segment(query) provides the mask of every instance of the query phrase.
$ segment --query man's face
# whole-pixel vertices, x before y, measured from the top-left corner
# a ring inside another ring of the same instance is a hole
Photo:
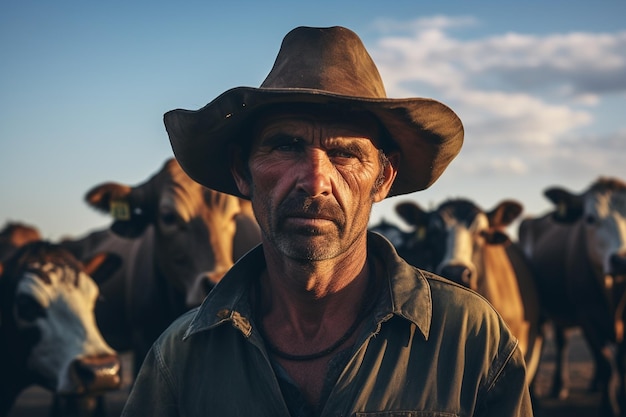
[[[390,167],[383,169],[376,146],[377,127],[370,119],[363,119],[359,123],[340,121],[335,118],[295,112],[286,114],[267,116],[260,119],[256,125],[248,163],[249,175],[234,173],[241,192],[250,196],[265,241],[289,258],[305,261],[316,261],[330,259],[344,254],[360,239],[364,240],[372,204],[385,198],[395,177],[395,168]]]

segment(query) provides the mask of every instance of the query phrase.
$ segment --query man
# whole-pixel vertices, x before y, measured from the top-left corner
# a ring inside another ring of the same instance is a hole
[[[317,28],[299,27],[287,34],[272,70],[260,88],[239,87],[227,91],[199,111],[175,110],[165,114],[165,123],[177,160],[191,177],[208,187],[250,199],[262,232],[262,244],[240,260],[208,296],[201,307],[181,317],[156,341],[140,372],[126,406],[124,416],[335,416],[368,415],[532,416],[523,360],[518,344],[496,312],[479,296],[432,274],[412,268],[398,256],[386,239],[366,231],[372,204],[387,197],[425,189],[436,180],[459,151],[463,140],[463,126],[453,111],[437,101],[422,98],[387,99],[378,71],[357,35],[343,27]]]

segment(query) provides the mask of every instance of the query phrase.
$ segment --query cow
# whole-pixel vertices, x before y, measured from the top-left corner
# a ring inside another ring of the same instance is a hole
[[[441,241],[435,237],[436,230],[428,230],[428,213],[424,211],[411,210],[413,203],[403,202],[395,206],[396,212],[409,224],[417,226],[412,230],[403,230],[395,224],[384,219],[375,224],[369,226],[369,230],[380,234],[389,240],[396,249],[397,253],[409,263],[414,266],[430,271],[433,271],[435,267],[435,248]],[[424,216],[424,219],[409,219],[413,214],[417,216]],[[405,214],[408,218],[404,219]]]
[[[175,159],[168,159],[156,174],[143,183],[133,187],[118,183],[108,182],[94,187],[86,193],[85,199],[90,206],[113,215],[114,219],[110,227],[91,232],[77,239],[64,239],[63,244],[81,259],[103,251],[117,253],[124,259],[121,270],[101,287],[103,301],[96,306],[96,314],[99,326],[107,341],[118,351],[132,351],[134,358],[134,373],[138,371],[145,355],[155,340],[176,317],[201,303],[204,297],[232,265],[235,258],[260,243],[260,234],[257,222],[242,210],[242,199],[203,187],[186,175]],[[239,233],[245,237],[237,240]]]
[[[94,306],[99,294],[98,286],[94,280],[108,275],[119,266],[119,260],[114,256],[103,255],[94,257],[91,262],[84,265],[59,245],[46,241],[38,240],[24,244],[5,260],[0,277],[0,416],[7,416],[17,397],[23,390],[32,385],[39,385],[55,394],[55,403],[52,414],[59,416],[80,415],[96,410],[82,407],[93,405],[92,399],[105,392],[119,389],[121,384],[121,365],[118,355],[104,340],[96,325],[94,313]]]
[[[383,219],[377,224],[370,226],[371,231],[377,232],[387,238],[395,247],[399,255],[412,265],[433,272],[441,261],[445,247],[445,238],[441,226],[431,212],[423,209],[413,201],[403,201],[396,204],[394,208],[396,213],[409,229],[407,232],[396,225]]]
[[[429,270],[469,288],[484,296],[498,311],[519,341],[527,363],[528,383],[532,381],[538,367],[542,341],[540,307],[532,270],[523,252],[505,233],[505,229],[521,214],[522,205],[516,201],[506,200],[498,204],[493,210],[486,212],[470,200],[458,198],[445,201],[433,211],[426,211],[412,201],[402,202],[396,206],[396,211],[404,221],[413,227],[415,231],[405,236],[413,240],[411,244],[403,243],[403,250],[410,246],[420,249],[423,253],[406,255],[419,260],[420,264],[414,266]]]
[[[564,329],[573,326],[580,326],[594,358],[596,366],[592,387],[602,393],[604,411],[607,416],[619,411],[626,416],[624,385],[625,347],[623,334],[624,294],[626,267],[626,182],[616,178],[600,177],[581,193],[577,194],[560,187],[550,187],[543,193],[555,206],[555,210],[541,216],[525,219],[520,223],[518,233],[520,243],[533,264],[538,276],[537,284],[545,314],[554,324],[557,346],[557,371],[554,375],[552,395],[564,398],[568,393],[568,384],[563,371],[565,342],[563,336]],[[618,371],[620,383],[618,393],[612,389],[611,378]],[[617,355],[612,354],[613,344],[617,344]],[[614,361],[618,367],[616,371],[612,365]]]

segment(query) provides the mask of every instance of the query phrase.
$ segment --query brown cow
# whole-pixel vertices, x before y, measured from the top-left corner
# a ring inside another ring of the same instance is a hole
[[[66,395],[73,399],[65,404],[72,407],[87,405],[98,394],[119,388],[121,383],[120,362],[116,352],[105,342],[96,325],[94,307],[98,294],[98,287],[90,275],[97,279],[100,271],[109,276],[110,268],[115,268],[120,264],[115,257],[95,257],[92,262],[84,267],[70,253],[59,246],[45,241],[35,241],[23,245],[6,260],[0,280],[0,416],[6,416],[20,392],[31,385],[39,385],[55,393],[55,402]],[[70,410],[57,405],[53,410],[53,415],[69,415]]]
[[[432,212],[426,212],[413,202],[402,202],[396,208],[397,213],[418,232],[409,236],[420,241],[412,245],[424,252],[416,258],[425,265],[433,265],[433,271],[478,292],[490,301],[503,318],[519,341],[527,363],[529,383],[533,378],[537,370],[543,338],[540,329],[540,308],[532,271],[524,254],[505,234],[505,229],[521,214],[522,204],[512,201],[503,201],[487,213],[469,200],[456,199],[445,202]]]
[[[109,229],[97,231],[77,240],[67,240],[63,243],[82,259],[94,252],[109,251],[122,255],[124,262],[123,269],[102,286],[102,301],[96,308],[98,323],[107,341],[119,351],[132,350],[135,355],[135,367],[138,368],[151,345],[165,328],[178,316],[192,307],[199,305],[207,293],[233,264],[233,250],[240,254],[260,243],[260,233],[255,220],[242,215],[240,198],[205,188],[188,177],[174,159],[169,159],[161,170],[144,183],[135,187],[113,183],[106,183],[95,187],[87,193],[86,200],[93,207],[112,214],[115,220]],[[249,234],[245,242],[237,240],[237,248],[232,247],[236,232]]]
[[[626,182],[613,178],[600,178],[581,194],[575,194],[558,187],[547,189],[544,194],[557,206],[555,211],[541,217],[525,219],[519,226],[519,240],[538,272],[538,288],[545,313],[554,324],[559,346],[557,364],[562,365],[564,344],[562,337],[563,327],[574,326],[581,327],[594,357],[596,365],[594,387],[602,392],[605,415],[610,415],[614,412],[615,394],[609,385],[613,372],[611,362],[617,362],[621,387],[617,400],[620,404],[622,414],[626,415],[624,384],[624,367],[623,307],[624,283],[622,278],[626,273]],[[567,384],[561,368],[557,368],[553,384],[553,395],[567,396]],[[615,342],[619,344],[617,358],[612,357],[609,346]]]

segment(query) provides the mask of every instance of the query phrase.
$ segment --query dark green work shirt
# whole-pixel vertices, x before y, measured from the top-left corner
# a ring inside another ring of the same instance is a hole
[[[321,411],[321,416],[395,416],[414,417],[491,416],[495,417],[532,416],[532,412],[523,356],[516,340],[495,310],[482,297],[467,289],[430,273],[416,269],[397,256],[392,246],[383,237],[370,233],[368,237],[368,256],[376,256],[386,269],[385,286],[371,315],[367,318],[357,342],[336,380]],[[242,416],[291,417],[275,371],[253,320],[251,290],[265,265],[261,246],[257,247],[238,262],[209,295],[200,307],[184,315],[172,324],[155,343],[144,362],[123,413],[125,417],[153,416],[216,417]]]

